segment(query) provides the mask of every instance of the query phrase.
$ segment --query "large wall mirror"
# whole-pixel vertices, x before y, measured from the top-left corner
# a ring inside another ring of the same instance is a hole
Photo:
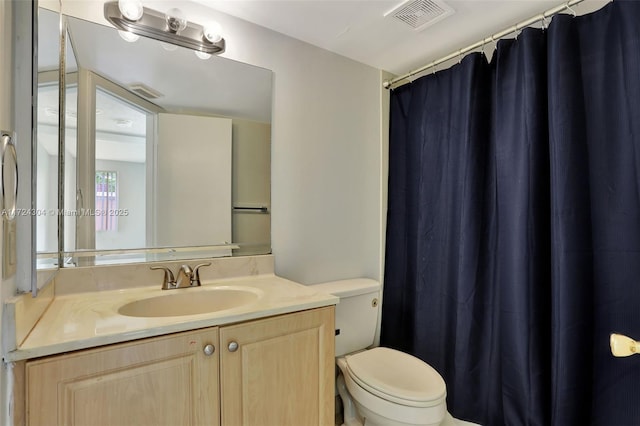
[[[193,51],[142,37],[128,42],[113,28],[71,17],[64,17],[67,28],[65,111],[64,170],[60,189],[63,194],[63,267],[113,263],[122,263],[270,253],[270,163],[272,71],[215,56],[205,59],[196,56]],[[38,226],[38,248],[45,255],[56,243],[53,223],[39,221]],[[56,169],[39,162],[38,181],[57,182]],[[39,95],[39,110],[54,111],[57,100],[43,93]],[[55,123],[41,123],[48,128]]]

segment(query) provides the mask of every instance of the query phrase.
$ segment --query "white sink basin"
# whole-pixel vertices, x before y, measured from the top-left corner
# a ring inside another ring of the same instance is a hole
[[[235,308],[252,303],[258,300],[260,295],[258,290],[236,287],[216,287],[209,289],[182,289],[166,290],[168,294],[139,300],[125,304],[118,309],[118,314],[135,317],[161,317],[195,315],[220,311]]]

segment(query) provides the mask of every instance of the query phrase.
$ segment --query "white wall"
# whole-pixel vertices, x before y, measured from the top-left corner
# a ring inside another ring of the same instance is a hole
[[[228,49],[222,56],[274,70],[274,90],[272,136],[272,246],[276,261],[276,271],[279,275],[307,284],[336,279],[363,276],[380,279],[381,251],[381,136],[383,132],[380,125],[381,97],[381,71],[255,25],[214,11],[199,4],[177,1],[146,1],[144,5],[164,11],[172,7],[180,7],[190,19],[203,22],[209,19],[217,19],[224,28]],[[63,0],[63,12],[100,23],[106,22],[102,16],[102,2]]]
[[[14,87],[24,82],[14,70],[15,63],[24,59],[21,52],[16,52],[20,49],[14,49],[15,11],[15,6],[13,2],[1,1],[0,6],[0,130],[15,131],[16,121],[14,111]],[[12,383],[8,372],[13,366],[3,362],[0,368],[0,422],[8,425],[11,418],[11,405]],[[3,307],[6,300],[16,294],[17,288],[15,275],[7,279],[3,278],[4,274],[0,273],[0,330],[4,330],[5,325],[2,320],[4,319]],[[0,221],[0,256],[3,260],[7,254],[4,250],[2,219]],[[2,333],[2,339],[0,339],[0,353],[3,353],[7,344],[5,340],[5,333]],[[31,41],[26,39],[22,41],[28,43]],[[26,23],[21,20],[17,23]],[[17,19],[23,19],[20,15]],[[25,141],[29,140],[27,135]]]
[[[57,168],[57,156],[50,155],[40,143],[37,147],[37,161],[38,167],[37,186],[40,190],[37,191],[37,197],[36,208],[40,211],[48,213],[36,216],[36,247],[38,252],[57,252],[57,230],[58,224],[56,215],[48,212],[52,209],[57,210],[57,181],[58,177]]]

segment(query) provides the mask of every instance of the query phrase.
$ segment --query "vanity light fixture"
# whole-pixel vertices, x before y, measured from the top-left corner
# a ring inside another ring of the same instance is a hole
[[[201,25],[187,21],[183,13],[178,9],[170,9],[166,14],[143,6],[140,0],[121,0],[104,3],[104,16],[110,23],[123,32],[151,38],[164,42],[188,48],[206,54],[219,54],[225,51],[226,42],[220,33],[220,27],[216,24],[207,24],[206,28]]]

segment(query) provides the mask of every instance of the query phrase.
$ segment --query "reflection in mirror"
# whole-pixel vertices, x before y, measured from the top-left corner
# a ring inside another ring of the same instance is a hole
[[[201,60],[191,50],[182,48],[168,49],[160,42],[142,37],[135,43],[125,42],[113,28],[67,17],[69,36],[78,65],[76,86],[67,91],[67,103],[75,107],[75,117],[67,121],[67,146],[65,162],[65,266],[101,263],[123,263],[143,261],[270,253],[270,193],[271,71],[219,57]],[[69,109],[67,117],[74,115]]]
[[[140,194],[146,194],[146,122],[151,113],[134,104],[120,99],[105,89],[97,88],[96,93],[95,185],[95,210],[114,213],[95,217],[95,227],[91,222],[92,232],[95,228],[95,248],[100,249],[114,249],[146,247],[146,208],[145,197]]]
[[[64,207],[75,205],[77,196],[76,177],[77,127],[78,106],[77,102],[78,82],[78,68],[73,49],[70,44],[70,37],[67,31],[67,40],[65,72],[65,111],[64,154],[63,185]],[[76,216],[71,214],[64,214],[63,219],[64,223],[63,228],[63,241],[64,247],[75,247],[76,223]]]
[[[33,154],[38,169],[34,177],[36,186],[35,197],[35,243],[38,289],[47,282],[57,268],[58,254],[58,225],[57,221],[58,201],[58,138],[59,60],[59,39],[60,17],[57,12],[38,8],[37,75],[36,146],[36,150]]]

